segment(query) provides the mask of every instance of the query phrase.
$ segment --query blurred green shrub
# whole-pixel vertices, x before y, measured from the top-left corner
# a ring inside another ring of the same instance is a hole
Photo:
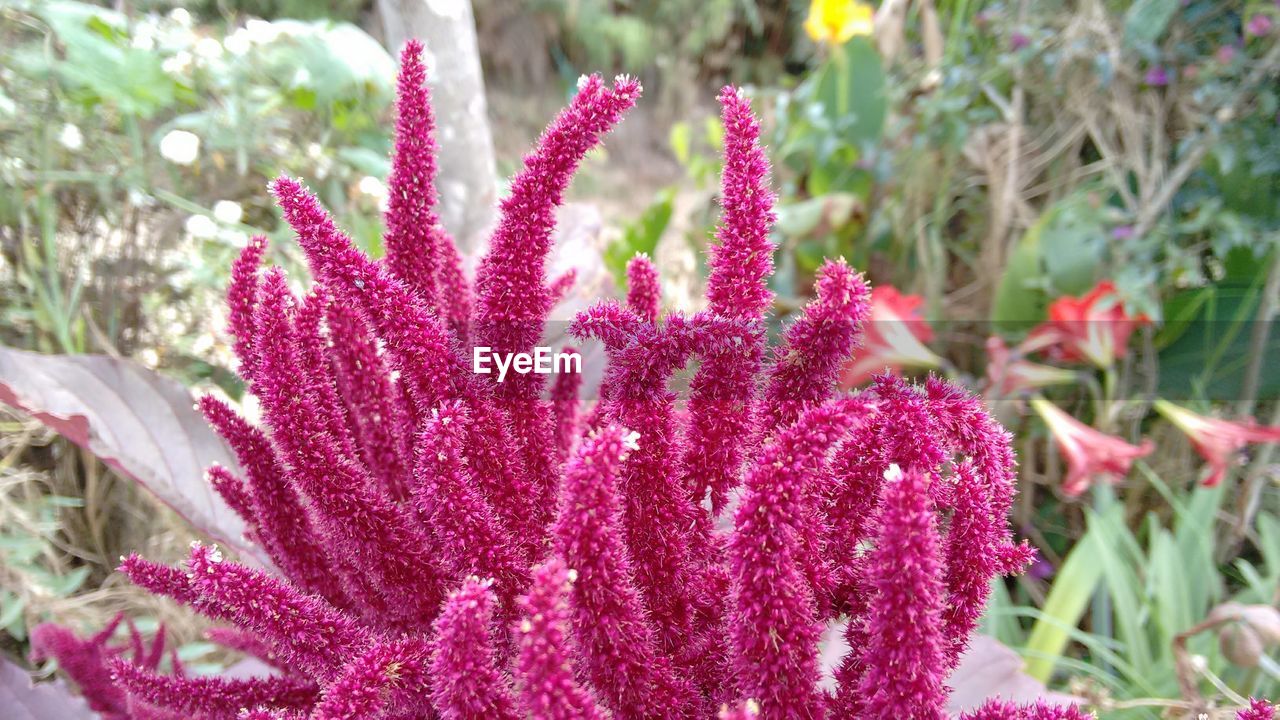
[[[0,7],[0,205],[1,335],[5,342],[54,352],[121,352],[177,371],[190,381],[211,379],[237,391],[215,334],[222,311],[217,294],[228,259],[253,231],[276,232],[278,221],[260,188],[280,171],[306,176],[367,247],[378,243],[387,136],[383,120],[393,93],[394,61],[378,43],[356,27],[343,23],[248,19],[225,32],[197,25],[187,9],[131,16],[86,3],[58,0],[51,2],[9,2]]]

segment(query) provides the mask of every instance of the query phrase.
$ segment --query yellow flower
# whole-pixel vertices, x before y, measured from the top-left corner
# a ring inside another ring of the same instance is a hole
[[[808,16],[804,26],[807,33],[814,41],[840,45],[856,35],[871,35],[874,28],[873,24],[874,8],[869,4],[855,0],[812,0]]]

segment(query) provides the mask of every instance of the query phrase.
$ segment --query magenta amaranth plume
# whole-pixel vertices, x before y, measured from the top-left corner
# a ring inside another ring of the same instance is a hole
[[[854,394],[838,391],[838,372],[858,342],[870,299],[866,281],[843,262],[828,263],[818,276],[817,295],[771,351],[765,328],[771,308],[773,194],[757,121],[745,92],[727,87],[720,95],[725,132],[721,222],[711,254],[707,310],[690,316],[661,310],[659,275],[647,257],[631,261],[628,301],[606,300],[577,315],[572,333],[603,343],[608,363],[597,399],[581,397],[582,377],[563,374],[548,388],[544,378],[518,373],[506,383],[468,367],[475,347],[524,353],[542,338],[549,308],[574,279],[546,277],[556,212],[577,165],[639,98],[638,82],[587,77],[517,174],[473,283],[435,212],[435,141],[420,45],[410,42],[403,56],[383,263],[360,253],[302,182],[282,176],[271,187],[317,282],[299,299],[280,268],[263,269],[266,241],[255,238],[233,265],[228,301],[240,372],[263,409],[259,426],[212,397],[199,405],[234,450],[239,467],[211,468],[210,477],[273,565],[249,567],[198,543],[182,568],[129,556],[120,569],[136,584],[223,624],[210,638],[268,663],[278,674],[253,679],[199,678],[158,670],[164,644],[112,643],[113,627],[87,640],[48,624],[32,633],[37,656],[56,658],[102,716],[114,720],[531,718],[537,720],[942,718],[947,680],[980,616],[992,579],[1022,571],[1032,553],[1013,541],[1005,519],[1016,489],[1009,436],[973,397],[937,378],[920,387],[889,376]],[[823,688],[817,657],[824,627],[845,620],[851,646],[832,692]],[[967,716],[972,720],[1072,720],[1079,710],[992,702]],[[667,384],[696,360],[698,367],[685,398]],[[1242,718],[1271,717],[1261,703]]]

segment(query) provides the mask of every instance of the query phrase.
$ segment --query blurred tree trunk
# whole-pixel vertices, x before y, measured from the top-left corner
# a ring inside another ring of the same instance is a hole
[[[482,249],[495,214],[497,191],[494,154],[473,12],[470,0],[376,0],[387,46],[397,53],[408,38],[419,38],[426,47],[425,57],[436,123],[436,134],[440,151],[437,184],[440,196],[439,212],[444,225],[456,239],[462,253],[474,255]]]

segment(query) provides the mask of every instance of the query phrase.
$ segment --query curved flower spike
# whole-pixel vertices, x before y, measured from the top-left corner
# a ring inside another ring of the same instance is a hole
[[[772,246],[768,233],[776,217],[773,211],[774,195],[769,186],[769,162],[759,143],[760,127],[742,90],[726,85],[719,94],[725,137],[721,192],[722,212],[716,243],[710,249],[707,289],[708,312],[714,317],[741,321],[741,328],[725,334],[722,343],[703,353],[702,364],[691,383],[688,404],[689,423],[684,482],[694,501],[700,503],[709,490],[714,511],[718,513],[726,503],[729,490],[739,482],[741,466],[757,440],[756,416],[758,399],[757,378],[763,364],[766,343],[764,316],[774,298],[766,282],[773,271]]]
[[[192,717],[233,720],[237,708],[264,705],[308,710],[316,701],[320,691],[313,682],[285,677],[273,677],[238,679],[214,677],[195,677],[191,678],[160,675],[146,670],[122,659],[117,658],[110,663],[116,679],[132,697],[154,706]]]
[[[521,710],[534,720],[605,720],[610,714],[597,706],[590,693],[578,684],[573,671],[573,655],[568,639],[570,613],[567,602],[569,588],[577,574],[568,572],[560,559],[553,558],[534,570],[532,587],[521,603],[523,618],[514,629],[519,649],[515,672]]]
[[[635,448],[635,436],[613,424],[585,438],[566,467],[562,483],[559,512],[553,531],[556,552],[578,575],[572,591],[573,630],[584,659],[585,673],[603,701],[621,718],[656,717],[691,717],[696,707],[691,686],[675,677],[669,657],[657,650],[654,630],[647,623],[644,606],[632,575],[631,559],[622,535],[623,515],[617,492],[618,475],[627,452]]]
[[[769,161],[759,144],[760,126],[742,89],[726,85],[719,94],[724,135],[724,163],[721,182],[722,215],[716,242],[710,249],[707,295],[710,311],[720,316],[753,320],[762,319],[774,297],[766,284],[773,271],[773,246],[769,239],[769,231],[776,218],[773,208],[775,196],[769,186]]]
[[[436,709],[444,720],[517,720],[507,676],[498,667],[498,655],[491,629],[493,611],[496,599],[490,587],[491,582],[472,577],[465,580],[460,588],[451,594],[435,624],[435,637],[430,664],[431,695]]]
[[[439,275],[445,245],[453,242],[444,232],[434,208],[437,198],[435,186],[436,159],[435,129],[421,41],[410,39],[401,52],[401,66],[397,81],[396,122],[390,174],[388,178],[384,241],[387,266],[394,275],[404,281],[430,307],[438,310]]]
[[[479,493],[463,453],[464,444],[470,420],[460,404],[450,403],[433,410],[423,421],[416,449],[414,500],[425,527],[432,528],[442,563],[457,577],[479,575],[494,578],[494,588],[509,610],[517,594],[527,584],[527,573],[520,560],[519,548],[511,543],[511,536],[500,525],[489,502]]]
[[[942,611],[944,595],[940,540],[928,484],[928,476],[915,468],[904,472],[895,466],[886,473],[885,488],[878,520],[879,534],[867,560],[868,583],[874,595],[863,617],[865,645],[850,650],[859,656],[863,674],[856,688],[841,685],[839,694],[846,717],[887,720],[909,717],[915,720],[946,720],[945,655]]]
[[[101,631],[89,639],[82,639],[67,628],[50,623],[41,624],[31,630],[31,662],[41,662],[46,659],[56,659],[60,669],[76,683],[90,708],[108,720],[130,720],[127,697],[123,689],[116,684],[108,662],[115,652],[107,644],[124,618],[122,614],[117,616]]]
[[[640,253],[633,257],[625,267],[628,281],[627,304],[630,310],[647,322],[656,323],[660,311],[661,293],[657,269],[647,255]]]
[[[431,648],[426,639],[407,637],[399,640],[378,642],[344,668],[336,681],[325,688],[323,699],[310,716],[316,720],[362,720],[392,716],[394,712],[406,717],[417,717],[430,711],[428,662]]]
[[[221,553],[215,548],[193,542],[189,562],[189,578],[203,601],[217,608],[243,630],[254,633],[271,646],[284,662],[297,666],[307,675],[323,682],[332,680],[348,659],[369,643],[368,633],[352,620],[318,598],[304,594],[265,573],[223,560]]]
[[[542,135],[535,150],[525,158],[523,169],[513,178],[509,195],[501,202],[501,218],[476,274],[476,344],[490,347],[500,353],[528,352],[539,340],[550,305],[550,297],[544,283],[546,259],[552,248],[552,231],[555,225],[555,211],[581,159],[637,100],[642,88],[637,80],[624,76],[616,77],[613,89],[606,88],[598,75],[581,79],[578,93]]]
[[[345,593],[316,535],[296,489],[289,483],[277,461],[270,441],[262,430],[251,425],[226,403],[212,396],[204,396],[197,402],[205,418],[231,447],[247,476],[254,519],[255,536],[288,579],[309,591],[319,593],[336,606],[344,606],[347,602]]]
[[[1041,700],[1029,705],[1019,706],[1013,703],[999,700],[990,700],[978,709],[961,715],[959,720],[1091,720],[1094,716],[1073,706],[1052,706]]]
[[[571,450],[581,424],[580,411],[580,394],[583,378],[582,373],[568,371],[557,374],[551,387],[550,396],[556,431],[556,446],[558,463],[563,463]],[[561,351],[566,355],[576,357],[581,363],[581,357],[576,347],[566,346]]]
[[[1210,470],[1204,481],[1205,486],[1215,486],[1221,482],[1229,466],[1238,459],[1238,452],[1250,443],[1280,442],[1280,427],[1259,425],[1251,419],[1231,421],[1203,416],[1159,398],[1154,404],[1156,410],[1188,436],[1197,452],[1208,462]]]
[[[841,369],[856,345],[860,328],[870,311],[869,291],[863,278],[841,260],[827,262],[819,271],[816,284],[817,298],[806,306],[802,316],[787,328],[782,345],[776,350],[763,405],[767,433],[793,423],[805,409],[821,404],[834,393]]]
[[[1080,496],[1097,478],[1113,483],[1119,483],[1128,473],[1134,460],[1149,455],[1154,449],[1154,443],[1146,438],[1138,445],[1129,444],[1120,438],[1100,432],[1081,422],[1041,396],[1036,396],[1030,400],[1032,406],[1047,424],[1057,443],[1060,452],[1067,461],[1068,471],[1062,490],[1068,496]]]
[[[1236,720],[1274,720],[1275,716],[1275,706],[1268,701],[1251,698],[1249,707],[1241,710],[1237,713]]]
[[[349,238],[338,230],[315,196],[294,179],[281,176],[271,186],[287,221],[297,234],[313,275],[322,281],[338,303],[351,303],[360,308],[366,319],[385,342],[390,357],[401,373],[402,380],[417,406],[427,408],[435,406],[442,398],[455,396],[462,392],[470,370],[454,350],[452,337],[443,322],[434,316],[425,303],[384,269],[355,248]]]
[[[735,530],[729,544],[732,569],[732,607],[729,625],[738,691],[758,701],[763,718],[823,717],[826,701],[818,686],[819,672],[815,650],[823,629],[818,619],[817,593],[825,595],[830,573],[823,563],[820,543],[824,534],[816,485],[829,449],[867,409],[860,399],[848,396],[811,410],[766,447],[747,474],[742,502],[735,515]]]
[[[233,350],[240,364],[239,375],[251,385],[256,375],[257,360],[254,348],[255,330],[253,316],[258,286],[258,272],[267,248],[267,239],[259,234],[250,238],[247,244],[231,265],[227,296],[229,332],[234,336]]]

